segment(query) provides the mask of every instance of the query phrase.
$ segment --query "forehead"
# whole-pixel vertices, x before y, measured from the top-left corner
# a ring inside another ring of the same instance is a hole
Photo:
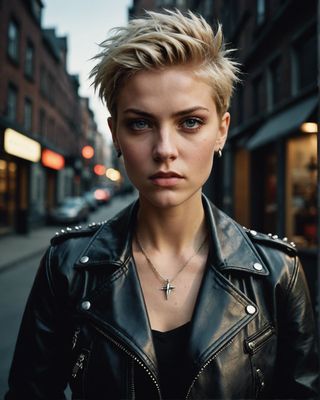
[[[194,102],[213,107],[215,106],[212,87],[207,83],[205,79],[197,74],[194,67],[186,66],[175,66],[160,70],[149,70],[139,71],[128,79],[122,86],[118,93],[117,100],[117,113],[123,111],[127,108],[133,107],[146,109],[155,108],[166,105],[169,107],[186,108],[194,106]]]

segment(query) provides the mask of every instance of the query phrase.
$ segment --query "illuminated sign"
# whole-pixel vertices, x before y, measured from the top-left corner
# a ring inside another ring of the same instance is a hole
[[[64,168],[65,162],[64,157],[59,154],[47,149],[44,149],[42,153],[42,164],[46,167],[53,168],[51,169],[59,170]]]
[[[23,159],[34,162],[38,162],[41,157],[41,148],[40,144],[36,141],[27,137],[20,133],[12,129],[6,128],[4,135],[4,148],[7,153]]]
[[[91,159],[94,155],[94,151],[93,147],[92,147],[88,145],[87,145],[82,148],[82,156],[86,159]]]

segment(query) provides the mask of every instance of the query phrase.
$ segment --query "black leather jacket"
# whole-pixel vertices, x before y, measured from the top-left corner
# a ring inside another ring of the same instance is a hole
[[[7,399],[63,399],[65,386],[69,382],[75,399],[161,399],[157,364],[148,317],[131,250],[131,244],[138,203],[134,203],[109,222],[79,230],[73,229],[55,238],[42,261],[24,314],[11,371]],[[243,228],[215,207],[204,196],[203,200],[210,239],[210,249],[208,263],[192,319],[188,353],[193,374],[186,399],[317,398],[317,380],[318,370],[314,324],[305,279],[294,248],[286,242]]]

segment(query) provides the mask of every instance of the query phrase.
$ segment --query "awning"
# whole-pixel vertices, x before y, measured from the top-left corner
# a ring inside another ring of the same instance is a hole
[[[245,147],[250,150],[254,149],[284,136],[299,128],[301,124],[307,120],[315,109],[318,103],[318,96],[314,96],[307,99],[272,117],[257,131],[255,135],[248,140]]]

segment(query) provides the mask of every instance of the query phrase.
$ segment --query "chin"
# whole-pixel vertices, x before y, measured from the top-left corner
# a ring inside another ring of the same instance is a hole
[[[157,208],[162,209],[168,209],[176,207],[182,205],[193,197],[197,196],[199,193],[201,195],[201,188],[193,193],[188,193],[176,191],[165,191],[156,193],[154,192],[150,193],[146,193],[140,192],[140,199],[145,202]]]

